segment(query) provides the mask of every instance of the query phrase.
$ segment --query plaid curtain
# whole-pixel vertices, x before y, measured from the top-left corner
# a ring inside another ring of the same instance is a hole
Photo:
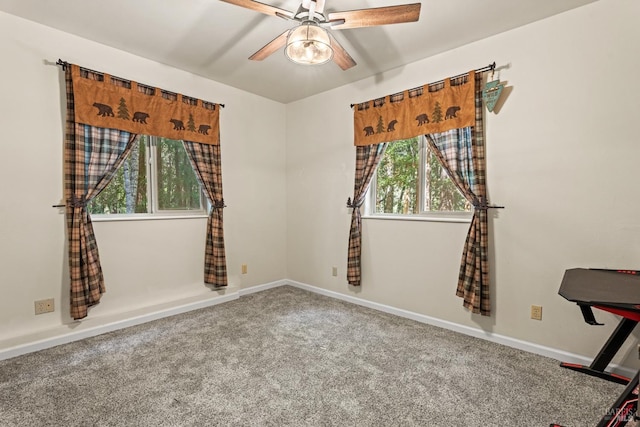
[[[205,256],[205,283],[218,287],[227,286],[227,275],[223,228],[223,213],[224,203],[222,189],[221,156],[220,146],[187,141],[183,142],[190,159],[193,168],[212,206],[208,219]]]
[[[463,251],[456,295],[463,298],[463,305],[474,313],[489,316],[491,310],[489,290],[488,245],[488,224],[486,186],[486,170],[483,123],[482,88],[482,73],[477,73],[475,81],[475,126],[434,134],[426,135],[427,141],[455,184],[475,208]]]
[[[74,123],[74,101],[70,67],[66,67],[66,76],[67,108],[64,164],[65,176],[64,180],[66,207],[66,218],[69,249],[70,285],[70,313],[73,319],[81,319],[87,316],[88,308],[98,303],[105,288],[98,250],[90,216],[87,210],[87,204],[105,188],[131,149],[138,135],[123,131],[95,127]]]
[[[372,178],[386,148],[387,143],[382,143],[363,146],[356,146],[356,159],[354,193],[353,201],[348,200],[347,206],[353,208],[349,239],[348,259],[347,270],[347,279],[349,284],[357,286],[361,285],[361,231],[362,229],[360,208],[364,202],[366,193]]]

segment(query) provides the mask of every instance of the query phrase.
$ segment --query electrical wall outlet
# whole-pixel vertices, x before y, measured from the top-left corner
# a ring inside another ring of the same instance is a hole
[[[54,311],[54,300],[55,299],[51,298],[49,299],[39,300],[34,302],[35,310],[35,314],[37,315]]]
[[[332,267],[332,276],[337,277],[338,271],[337,267]]]
[[[542,320],[542,306],[532,305],[531,306],[531,319],[538,320]]]
[[[248,268],[247,269],[247,264],[242,264],[241,269],[241,273],[243,274],[247,274]]]

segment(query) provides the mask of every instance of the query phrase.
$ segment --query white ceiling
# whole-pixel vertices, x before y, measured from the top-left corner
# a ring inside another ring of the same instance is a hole
[[[374,75],[562,12],[597,0],[423,0],[419,22],[367,28],[334,30],[333,34],[359,65],[344,72],[333,62],[318,66],[297,65],[287,60],[281,50],[261,62],[247,60],[249,56],[295,23],[215,0],[0,0],[0,10],[24,18],[171,66],[284,103],[290,102]],[[325,12],[340,11],[412,3],[418,0],[326,0]],[[266,3],[295,12],[301,0],[261,0]]]

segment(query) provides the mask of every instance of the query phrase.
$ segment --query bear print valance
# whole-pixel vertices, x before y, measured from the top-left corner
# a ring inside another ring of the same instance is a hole
[[[471,71],[467,76],[455,80],[458,84],[453,84],[449,78],[438,84],[424,86],[381,98],[354,105],[354,145],[359,146],[410,138],[420,135],[442,132],[452,129],[474,126],[475,122],[475,71]]]
[[[126,80],[119,79],[106,74],[85,70],[74,64],[69,64],[72,68],[75,115],[75,122],[103,128],[113,128],[138,133],[209,144],[219,144],[219,105]]]

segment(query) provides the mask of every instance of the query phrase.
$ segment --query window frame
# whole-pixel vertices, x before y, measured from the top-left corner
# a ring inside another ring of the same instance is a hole
[[[363,218],[370,219],[395,220],[425,221],[442,222],[457,222],[470,223],[473,216],[473,208],[469,211],[424,211],[424,199],[426,191],[426,169],[425,165],[427,152],[430,148],[424,135],[419,135],[418,140],[419,148],[418,179],[420,182],[420,190],[417,196],[417,202],[420,209],[418,213],[404,214],[375,212],[376,201],[377,175],[378,171],[377,169],[372,179],[365,198]],[[395,141],[389,142],[392,145]]]
[[[146,184],[147,204],[149,212],[141,213],[126,213],[108,214],[100,213],[90,214],[92,221],[96,222],[169,219],[207,218],[210,210],[210,203],[203,190],[199,180],[198,181],[200,188],[200,209],[187,209],[165,210],[159,209],[159,197],[157,188],[159,179],[156,160],[157,156],[157,147],[158,143],[162,137],[144,134],[139,136],[148,138],[148,142],[144,142],[147,149],[145,163],[147,169]],[[184,141],[180,140],[171,140],[181,142],[184,149]],[[143,143],[140,137],[137,142],[138,144]]]

